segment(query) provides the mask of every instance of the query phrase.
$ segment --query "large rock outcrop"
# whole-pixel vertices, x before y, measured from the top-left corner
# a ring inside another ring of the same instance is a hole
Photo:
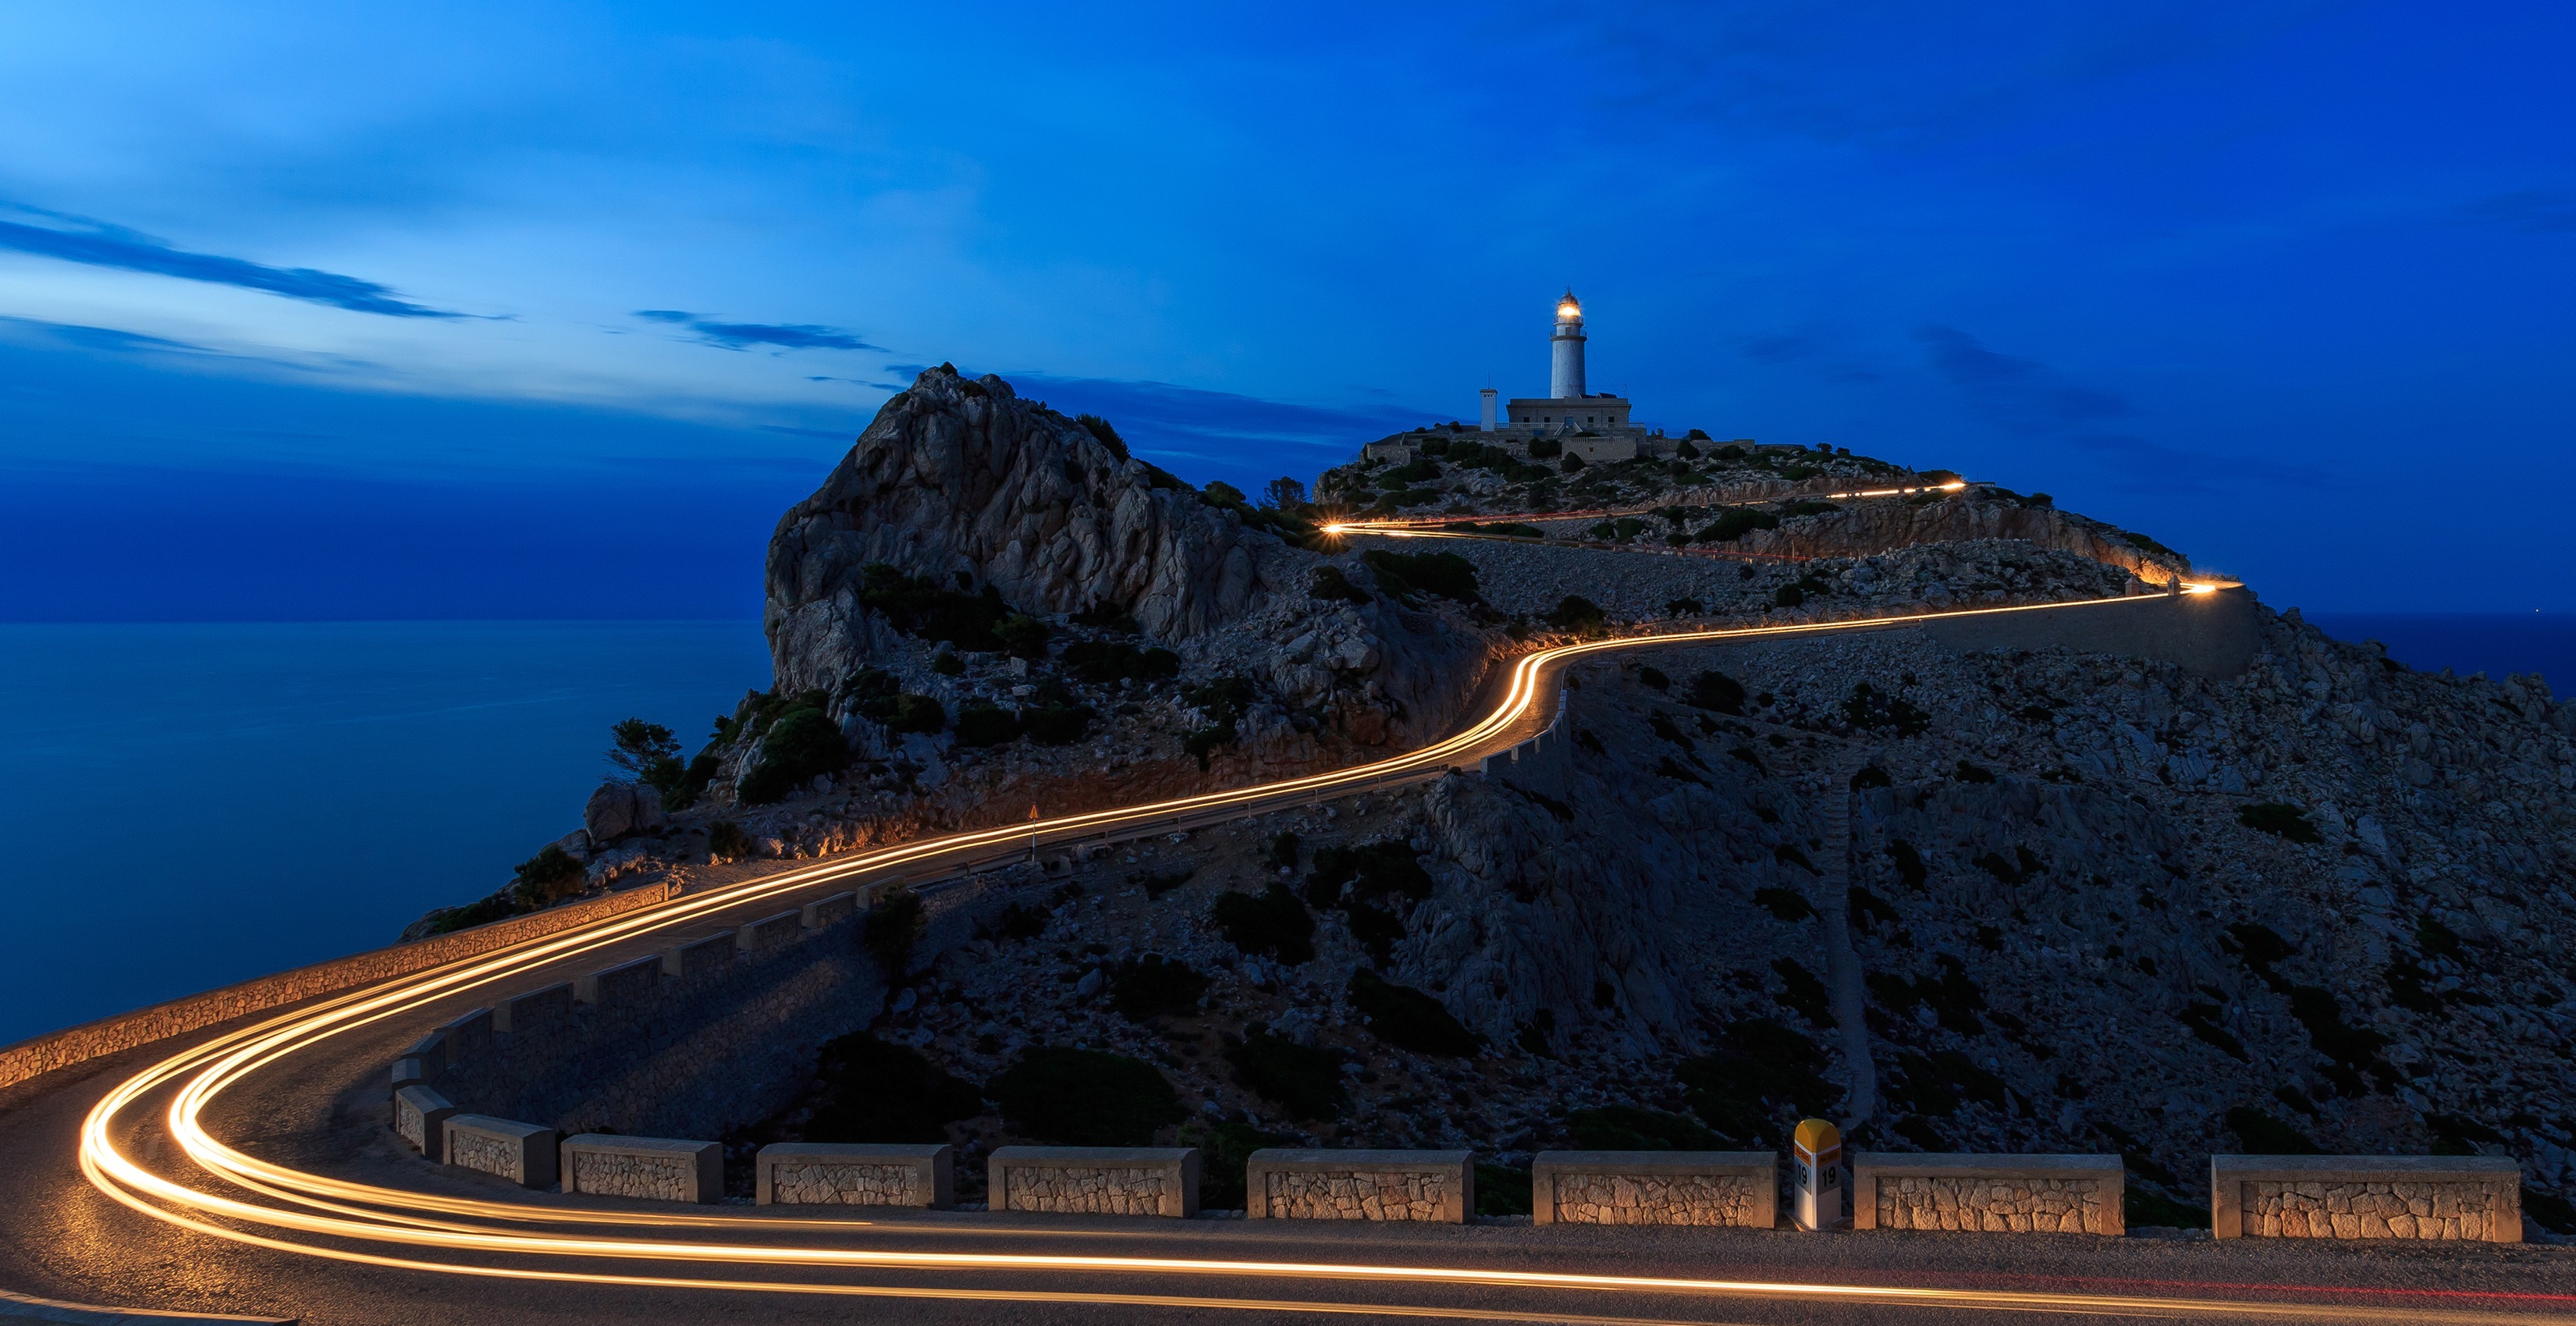
[[[944,581],[959,574],[996,588],[1015,608],[1035,614],[1072,613],[1107,607],[1125,612],[1150,635],[1170,643],[1202,635],[1235,619],[1318,559],[1244,523],[1044,406],[1020,400],[1001,377],[965,378],[945,366],[923,372],[910,389],[890,399],[817,492],[785,513],[768,553],[765,622],[782,687],[827,686],[876,650],[857,597],[862,569],[872,562]]]

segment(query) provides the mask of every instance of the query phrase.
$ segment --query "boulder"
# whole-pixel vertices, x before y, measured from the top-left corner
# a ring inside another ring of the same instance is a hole
[[[649,786],[611,781],[604,784],[591,795],[584,811],[584,827],[591,845],[603,845],[631,835],[662,828],[667,822],[659,791]]]

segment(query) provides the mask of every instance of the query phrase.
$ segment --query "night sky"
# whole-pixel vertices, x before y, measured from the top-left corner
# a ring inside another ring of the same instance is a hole
[[[2571,609],[2563,465],[2576,406],[2576,8],[2539,4],[1842,4],[1576,6],[565,6],[9,5],[0,41],[0,618],[744,617],[758,611],[760,550],[780,510],[812,489],[881,401],[927,363],[1006,375],[1027,395],[1109,416],[1150,457],[1192,480],[1311,476],[1395,426],[1474,416],[1477,387],[1543,393],[1552,301],[1571,286],[1587,305],[1592,385],[1632,396],[1641,422],[1952,467],[2147,532],[2284,605],[2378,611]]]

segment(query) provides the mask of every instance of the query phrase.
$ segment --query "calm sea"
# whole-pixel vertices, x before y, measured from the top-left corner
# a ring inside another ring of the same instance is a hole
[[[426,909],[479,897],[507,881],[512,865],[578,825],[582,802],[603,774],[608,726],[632,714],[671,726],[692,748],[745,691],[769,685],[768,656],[756,621],[0,625],[0,905],[10,960],[0,963],[0,1044],[132,1007],[390,942]]]
[[[768,686],[768,661],[757,623],[745,622],[0,625],[0,909],[11,960],[0,963],[0,1044],[123,1009],[386,943],[426,909],[479,897],[507,880],[510,866],[577,825],[581,803],[601,775],[608,725],[631,714],[669,725],[693,746],[746,689]],[[2503,674],[2534,670],[2576,689],[2576,617],[2316,615],[2311,620],[2342,639],[2378,638],[2411,667]]]

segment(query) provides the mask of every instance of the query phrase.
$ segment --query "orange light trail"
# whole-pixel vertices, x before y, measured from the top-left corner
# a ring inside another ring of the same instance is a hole
[[[900,1232],[877,1222],[576,1209],[425,1194],[341,1180],[264,1161],[224,1144],[208,1131],[204,1116],[225,1089],[290,1055],[443,999],[756,901],[938,858],[968,858],[985,849],[1151,828],[1196,814],[1278,808],[1421,777],[1492,744],[1535,715],[1548,679],[1568,664],[1609,651],[1889,628],[1939,620],[2155,602],[2144,596],[1785,625],[1669,632],[1554,645],[1516,659],[1500,703],[1467,730],[1389,760],[1280,782],[921,840],[723,887],[323,1001],[220,1036],[160,1061],[118,1084],[84,1118],[79,1162],[91,1183],[118,1202],[161,1221],[218,1238],[294,1254],[422,1272],[496,1278],[720,1291],[1588,1323],[1597,1326],[1661,1326],[1664,1319],[1318,1300],[729,1279],[718,1268],[756,1266],[840,1271],[1142,1275],[1509,1289],[2127,1315],[2408,1322],[2574,1322],[2572,1317],[2091,1293],[1588,1274],[1476,1267],[1044,1253],[919,1251],[845,1244],[863,1231]],[[247,1195],[199,1191],[146,1167],[115,1145],[121,1119],[175,1084],[163,1121],[189,1161]],[[708,1266],[707,1277],[610,1273],[567,1266],[492,1266],[466,1259],[473,1254],[674,1262]],[[802,1241],[738,1242],[723,1235],[753,1229],[772,1235],[838,1235],[842,1247]],[[288,1234],[404,1248],[408,1256],[302,1241]],[[568,1226],[569,1232],[531,1232],[530,1226]],[[1060,1235],[992,1229],[1024,1238]]]

